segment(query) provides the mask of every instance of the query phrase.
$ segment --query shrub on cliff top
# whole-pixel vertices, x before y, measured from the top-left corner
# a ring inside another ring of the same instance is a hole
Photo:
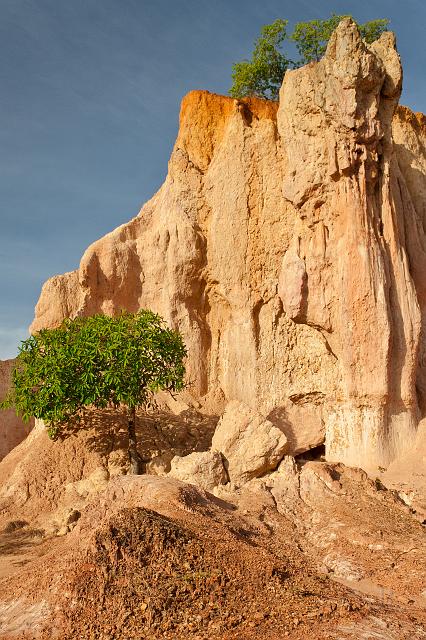
[[[280,87],[285,73],[287,69],[296,68],[313,61],[317,61],[324,55],[329,38],[342,19],[351,16],[333,15],[328,20],[315,20],[297,23],[291,35],[287,35],[288,20],[278,19],[270,25],[266,25],[261,28],[261,34],[256,41],[251,60],[244,60],[233,65],[232,77],[233,81],[229,94],[236,98],[248,96],[255,96],[267,99],[277,100]],[[388,28],[389,20],[385,19],[378,19],[358,25],[362,38],[368,43],[375,41]],[[300,58],[295,61],[290,60],[281,48],[286,39],[295,43]]]
[[[49,435],[54,439],[70,420],[80,417],[88,406],[99,408],[126,406],[128,415],[129,455],[132,471],[139,473],[141,460],[137,450],[135,427],[135,408],[147,405],[154,392],[161,389],[179,392],[184,386],[186,348],[179,333],[166,327],[161,317],[150,311],[143,310],[136,314],[124,313],[114,318],[100,314],[85,318],[67,319],[56,329],[44,329],[22,342],[13,375],[11,391],[0,407],[15,407],[17,413],[27,420],[33,416],[44,420],[49,428]]]

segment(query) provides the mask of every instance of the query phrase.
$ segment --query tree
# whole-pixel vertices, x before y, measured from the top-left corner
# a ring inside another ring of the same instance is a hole
[[[319,61],[325,53],[328,42],[332,34],[342,19],[351,16],[333,15],[327,20],[314,20],[307,22],[301,22],[297,23],[290,39],[295,42],[300,58],[296,66],[301,66],[312,61]],[[368,43],[375,41],[387,28],[390,21],[386,19],[379,19],[361,24],[357,24],[362,38]]]
[[[313,61],[317,61],[324,55],[329,38],[342,19],[351,16],[333,15],[328,20],[315,20],[297,23],[291,35],[287,36],[287,20],[278,19],[271,24],[262,27],[260,36],[256,41],[251,60],[247,60],[234,64],[232,74],[233,83],[229,93],[232,97],[239,98],[249,96],[255,96],[267,99],[277,100],[280,87],[286,70],[290,68],[296,68]],[[385,19],[378,19],[358,25],[362,38],[368,43],[375,41],[388,28],[389,20]],[[300,57],[297,61],[290,60],[280,49],[287,38],[295,44]]]
[[[231,96],[238,98],[244,96],[254,96],[275,99],[277,95],[277,89],[281,84],[285,72],[290,65],[290,60],[278,49],[287,36],[286,29],[288,21],[279,19],[272,24],[263,26],[261,30],[261,35],[256,41],[251,61],[244,61],[234,64],[232,74],[233,84],[229,92]]]
[[[135,428],[136,408],[148,406],[154,392],[159,390],[180,391],[184,386],[186,348],[180,334],[166,327],[161,317],[150,311],[143,310],[136,314],[124,313],[115,318],[100,314],[85,318],[67,319],[56,329],[44,329],[22,342],[12,378],[12,387],[6,399],[0,404],[0,408],[15,407],[16,412],[27,420],[33,416],[44,420],[48,427],[49,436],[55,438],[60,435],[66,424],[75,419],[79,420],[88,406],[100,408],[125,406],[127,410],[128,450],[132,473],[140,473],[142,460],[138,452]]]

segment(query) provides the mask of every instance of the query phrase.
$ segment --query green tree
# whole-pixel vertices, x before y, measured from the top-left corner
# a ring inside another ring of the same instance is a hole
[[[287,37],[286,29],[288,21],[279,19],[273,23],[262,27],[260,36],[256,41],[251,60],[247,60],[234,64],[232,74],[233,84],[229,92],[230,95],[237,98],[245,96],[254,96],[272,99],[277,99],[279,86],[281,85],[284,74],[291,64],[290,60],[278,49]]]
[[[333,14],[328,20],[315,20],[297,23],[291,35],[287,35],[287,20],[278,19],[271,24],[262,27],[260,36],[256,41],[251,60],[245,60],[233,65],[232,76],[233,83],[229,93],[232,97],[239,98],[250,96],[255,96],[267,99],[277,100],[281,84],[286,70],[290,68],[297,68],[312,61],[317,61],[324,55],[329,38],[342,19],[349,16],[337,15]],[[387,28],[389,23],[388,19],[378,19],[358,25],[362,38],[368,43],[374,42]],[[298,60],[290,60],[282,50],[282,46],[286,39],[293,42],[300,56]]]
[[[328,20],[315,20],[297,23],[290,39],[295,42],[300,58],[295,66],[301,66],[312,61],[319,61],[325,53],[328,42],[332,34],[342,19],[350,16],[337,15],[333,14]],[[386,19],[379,19],[357,25],[362,37],[367,43],[371,43],[380,37],[380,36],[387,28],[390,21]]]
[[[124,313],[115,318],[100,314],[85,318],[67,319],[56,329],[44,329],[22,342],[12,378],[12,387],[6,399],[0,404],[1,408],[13,407],[26,420],[33,416],[44,420],[48,427],[50,437],[56,438],[71,420],[80,419],[88,406],[100,408],[125,406],[127,410],[128,452],[132,473],[140,473],[142,460],[138,452],[135,427],[136,408],[148,406],[154,393],[159,390],[180,391],[184,386],[186,348],[179,333],[166,327],[161,317],[150,311],[143,310],[136,314]]]

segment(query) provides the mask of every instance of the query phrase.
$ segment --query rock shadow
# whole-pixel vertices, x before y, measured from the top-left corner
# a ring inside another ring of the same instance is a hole
[[[284,406],[280,406],[273,409],[266,417],[269,421],[273,423],[279,430],[283,432],[287,439],[288,443],[288,449],[292,451],[296,449],[297,442],[297,438],[296,433],[294,426],[290,421],[286,410]]]
[[[211,445],[212,437],[218,421],[218,416],[208,416],[192,409],[188,409],[177,415],[163,410],[158,410],[150,412],[137,411],[136,420],[136,431],[139,454],[147,461],[156,456],[169,452],[175,455],[185,456],[195,451],[200,452],[208,450]],[[107,458],[114,452],[122,452],[124,456],[128,447],[127,414],[124,408],[115,408],[95,409],[90,408],[79,420],[70,421],[61,431],[59,439],[63,440],[84,430],[85,436],[85,445],[89,450]]]

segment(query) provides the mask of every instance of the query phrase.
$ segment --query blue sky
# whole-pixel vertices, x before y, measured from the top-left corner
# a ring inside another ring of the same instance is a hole
[[[249,56],[261,25],[280,17],[289,19],[291,25],[298,21],[327,17],[332,13],[351,14],[360,22],[380,17],[390,18],[404,66],[404,90],[402,102],[417,110],[426,111],[426,3],[422,0],[317,1],[253,0],[0,0],[0,149],[0,358],[14,357],[19,341],[25,337],[42,284],[51,275],[75,269],[85,248],[97,238],[134,216],[142,205],[160,186],[167,170],[167,161],[176,136],[180,99],[191,89],[204,89],[225,94],[229,88],[232,63]]]

